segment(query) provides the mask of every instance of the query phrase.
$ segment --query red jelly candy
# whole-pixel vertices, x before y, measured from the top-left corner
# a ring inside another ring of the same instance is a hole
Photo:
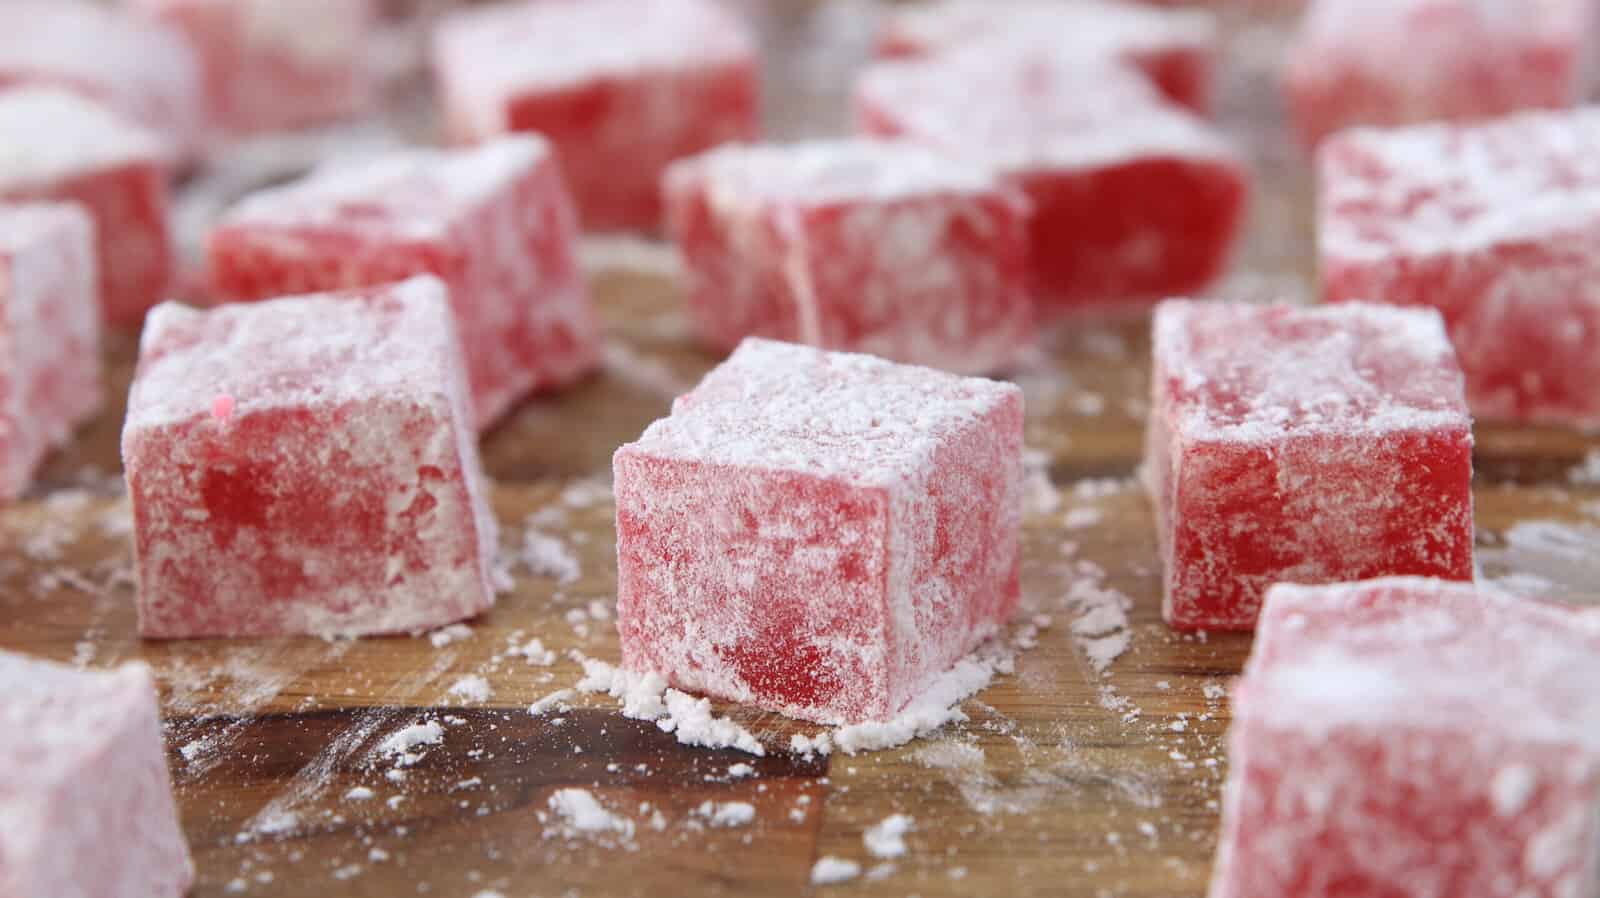
[[[619,624],[624,662],[630,669],[659,671],[678,687],[833,725],[890,717],[1010,616],[1019,601],[1022,395],[1013,385],[751,338],[638,440],[618,450],[614,461],[619,553]]]
[[[1508,898],[1575,898],[1592,892],[1600,858],[1600,692],[1600,613],[1522,599],[1469,585],[1405,577],[1335,586],[1275,586],[1268,594],[1251,660],[1233,695],[1229,780],[1224,792],[1223,824],[1210,898]]]
[[[154,310],[146,326],[123,434],[123,457],[134,515],[140,632],[147,637],[256,636],[283,634],[346,635],[401,632],[436,627],[484,612],[494,601],[489,572],[498,539],[475,444],[462,354],[442,282],[426,276],[366,290],[195,310],[169,303]]]
[[[1184,629],[1252,629],[1264,592],[1274,582],[1329,583],[1392,574],[1472,579],[1471,420],[1465,405],[1460,370],[1436,312],[1356,304],[1311,308],[1174,301],[1159,306],[1153,326],[1153,396],[1145,463],[1157,512],[1159,541],[1166,569],[1164,615],[1169,625]]]

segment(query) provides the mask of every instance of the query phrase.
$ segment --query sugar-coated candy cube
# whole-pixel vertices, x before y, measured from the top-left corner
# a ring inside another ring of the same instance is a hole
[[[1592,0],[1314,0],[1305,12],[1301,33],[1290,50],[1285,78],[1291,118],[1304,143],[1311,148],[1336,131],[1359,125],[1397,125],[1436,120],[1474,120],[1500,116],[1531,107],[1566,107],[1580,101],[1594,38]]]
[[[87,671],[0,651],[0,821],[0,895],[32,898],[36,896],[92,896],[96,898],[179,898],[188,891],[195,873],[179,822],[163,740],[154,678],[148,666],[136,662],[112,671]]]
[[[5,0],[0,3],[0,88],[23,84],[45,84],[79,92],[102,103],[163,139],[179,156],[197,155],[205,138],[206,122],[202,76],[198,57],[181,33],[167,26],[145,20],[129,11],[99,4],[56,0]]]
[[[48,87],[22,87],[0,91],[0,202],[78,202],[94,220],[97,244],[99,290],[104,320],[113,325],[137,325],[148,308],[161,300],[173,274],[173,253],[168,223],[170,151],[160,139],[79,95]]]
[[[600,328],[576,254],[577,224],[571,200],[547,142],[525,134],[455,151],[417,149],[392,154],[357,165],[336,164],[291,185],[250,195],[222,217],[208,238],[212,294],[220,299],[245,300],[380,284],[425,272],[446,281],[467,358],[478,428],[487,428],[530,391],[567,384],[596,366],[600,352]]]
[[[1268,593],[1253,654],[1233,694],[1229,779],[1223,794],[1223,825],[1209,898],[1442,898],[1583,898],[1600,884],[1600,695],[1600,612],[1548,604],[1468,585],[1412,577],[1330,586],[1276,586]]]
[[[381,287],[197,310],[166,302],[147,321],[123,436],[123,457],[134,515],[139,624],[145,637],[260,636],[281,634],[358,635],[433,628],[481,613],[493,602],[490,569],[498,540],[473,433],[464,362],[442,281],[426,275]]]
[[[771,337],[966,373],[982,373],[1005,365],[1032,343],[1031,306],[1027,280],[1027,203],[1020,193],[990,174],[912,143],[829,140],[790,145],[732,145],[672,165],[665,180],[668,229],[684,259],[690,313],[704,342],[723,351],[731,350],[745,336]]]
[[[200,56],[210,125],[224,133],[247,134],[301,127],[337,120],[362,110],[373,95],[365,58],[378,15],[375,0],[126,0],[135,8],[182,31]]]
[[[71,205],[0,206],[0,501],[17,497],[28,485],[41,460],[53,448],[65,442],[76,426],[95,412],[101,405],[100,310],[95,273],[93,223],[82,210]]]
[[[1481,418],[1600,428],[1600,251],[1591,236],[1600,225],[1600,109],[1526,114],[1493,123],[1471,126],[1431,125],[1388,131],[1354,131],[1328,141],[1320,155],[1319,246],[1323,297],[1329,300],[1362,300],[1437,308],[1442,313],[1466,375],[1468,401]]]
[[[896,8],[885,19],[878,37],[878,53],[892,57],[923,56],[978,42],[1015,42],[1037,46],[1047,41],[1054,51],[1084,60],[1100,57],[1132,65],[1151,78],[1170,100],[1203,113],[1209,108],[1217,33],[1215,15],[1203,11],[1154,8],[1133,3],[1098,0],[1064,3],[1059,0],[940,0]]]
[[[618,614],[624,664],[634,670],[659,672],[678,687],[830,724],[887,718],[1007,620],[1018,604],[1023,400],[1018,387],[847,354],[752,338],[634,442],[619,449],[614,459],[619,561]]]
[[[867,135],[910,138],[968,162],[994,169],[1026,193],[1032,205],[1030,256],[1037,299],[1045,316],[1119,301],[1142,300],[1196,291],[1214,281],[1228,263],[1241,223],[1248,187],[1242,162],[1214,128],[1188,112],[1166,103],[1142,77],[1120,65],[1076,63],[1057,53],[993,52],[980,45],[923,60],[875,63],[858,80],[856,96],[857,121]]]
[[[710,0],[586,0],[580,3],[531,1],[457,13],[441,24],[433,46],[433,65],[449,136],[458,141],[475,141],[512,131],[537,131],[555,143],[563,170],[573,187],[585,226],[595,230],[656,228],[662,215],[658,180],[668,163],[727,142],[752,139],[759,133],[759,74],[755,41],[744,25]]]
[[[1471,580],[1473,555],[1472,434],[1458,364],[1435,312],[1361,304],[1315,307],[1172,301],[1158,306],[1153,327],[1153,394],[1144,467],[1157,511],[1158,539],[1165,567],[1164,617],[1180,629],[1252,629],[1267,587],[1276,582],[1329,583],[1395,574]]]

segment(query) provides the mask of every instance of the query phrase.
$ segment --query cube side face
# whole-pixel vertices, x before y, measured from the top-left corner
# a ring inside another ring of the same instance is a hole
[[[1296,728],[1281,710],[1269,722],[1251,711],[1252,694],[1243,690],[1235,698],[1236,716],[1230,738],[1230,776],[1224,791],[1222,833],[1209,898],[1341,898],[1377,895],[1412,898],[1448,895],[1458,898],[1571,898],[1595,887],[1600,811],[1600,761],[1568,745],[1523,743],[1488,732],[1447,732],[1381,724],[1345,725],[1329,733]]]
[[[889,495],[882,489],[857,487],[801,474],[659,457],[625,446],[615,459],[619,569],[618,612],[624,663],[632,669],[659,671],[676,686],[818,722],[833,724],[883,718],[892,712],[885,598],[888,561]]]
[[[895,712],[917,697],[918,690],[1004,626],[1020,603],[1022,492],[1023,401],[1019,390],[985,416],[937,448],[921,478],[901,486],[892,499],[888,591],[889,626],[892,666],[890,712]]]
[[[492,603],[484,551],[481,485],[473,483],[475,452],[458,444],[464,435],[443,397],[413,401],[380,398],[340,404],[272,409],[243,414],[225,424],[203,417],[126,432],[123,447],[134,514],[141,633],[147,637],[258,636],[285,634],[354,635],[430,628],[478,614]]]

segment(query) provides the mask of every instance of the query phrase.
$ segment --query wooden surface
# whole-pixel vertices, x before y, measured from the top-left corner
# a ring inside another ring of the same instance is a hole
[[[1185,898],[1203,895],[1214,845],[1229,683],[1250,648],[1246,636],[1176,637],[1159,622],[1159,572],[1149,507],[1129,478],[1138,459],[1146,384],[1147,328],[1139,321],[1067,324],[1018,378],[1029,394],[1028,441],[1054,488],[1036,482],[1027,523],[1023,626],[1037,614],[1051,618],[1031,648],[1018,648],[1014,671],[963,705],[969,719],[895,751],[809,760],[782,751],[790,733],[815,731],[771,715],[724,708],[765,740],[767,757],[684,748],[652,725],[623,719],[609,700],[586,696],[562,716],[531,716],[528,704],[579,679],[570,651],[615,661],[612,508],[605,482],[613,447],[633,437],[716,360],[688,345],[671,282],[652,263],[632,272],[598,264],[596,286],[610,326],[609,370],[567,394],[531,403],[483,444],[508,551],[518,547],[530,516],[578,557],[582,576],[566,585],[515,567],[515,588],[460,641],[437,647],[427,638],[142,643],[134,636],[126,508],[116,471],[120,400],[51,463],[34,497],[0,512],[0,647],[97,667],[142,657],[159,671],[169,754],[186,829],[200,870],[195,895],[368,896],[806,894],[811,866],[823,854],[857,861],[874,873],[823,891],[845,895],[1044,895]],[[1600,488],[1572,474],[1600,441],[1564,432],[1485,427],[1480,433],[1479,544],[1486,573],[1573,597],[1596,591],[1600,570]],[[1307,191],[1302,164],[1276,138],[1272,97],[1259,60],[1273,33],[1238,27],[1224,119],[1253,149],[1263,179],[1249,246],[1225,292],[1259,297],[1307,294]],[[555,788],[579,786],[638,824],[632,840],[566,836],[540,816]],[[1126,595],[1129,645],[1102,675],[1073,625],[1086,600]],[[445,737],[394,783],[376,746],[392,733],[427,718],[445,722]],[[915,818],[907,853],[884,867],[863,848],[862,830],[895,812]],[[831,27],[822,11],[796,7],[768,22],[768,35],[793,51]],[[711,829],[693,811],[705,801],[750,801],[758,816],[749,826]],[[109,350],[113,396],[126,392],[133,341],[125,334]],[[505,652],[533,636],[564,657],[545,668]],[[475,673],[493,687],[489,700],[464,705],[448,688]],[[825,89],[781,101],[789,109],[827,102]],[[754,776],[731,778],[730,764],[751,762]],[[662,813],[664,829],[650,828],[644,802]]]

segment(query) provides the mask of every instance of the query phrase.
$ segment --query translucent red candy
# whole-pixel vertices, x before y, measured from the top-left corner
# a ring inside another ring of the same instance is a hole
[[[46,452],[67,440],[74,428],[99,408],[102,400],[100,348],[100,308],[95,281],[93,224],[80,208],[60,205],[0,206],[0,501],[17,497],[28,485]]]
[[[1163,612],[1168,624],[1181,629],[1252,629],[1266,588],[1276,582],[1327,583],[1391,575],[1418,575],[1470,581],[1473,573],[1472,434],[1458,365],[1436,312],[1357,304],[1309,308],[1173,301],[1159,306],[1154,323],[1153,401],[1147,434],[1146,471],[1156,506],[1159,543],[1166,569]]]
[[[1488,119],[1532,107],[1567,107],[1579,102],[1595,33],[1591,0],[1315,0],[1307,10],[1301,34],[1289,52],[1286,84],[1291,116],[1305,144],[1313,147],[1336,131],[1359,125],[1395,125],[1438,120]]]
[[[433,66],[448,134],[457,141],[476,141],[513,131],[535,131],[549,138],[557,149],[563,171],[573,187],[585,225],[593,230],[654,229],[660,221],[659,177],[670,162],[731,141],[752,139],[759,133],[759,70],[754,37],[713,0],[590,0],[556,3],[531,0],[456,14],[440,25],[434,44]]]
[[[0,91],[0,202],[71,202],[81,204],[94,220],[99,268],[99,293],[104,319],[114,325],[137,325],[148,308],[161,300],[171,280],[173,265],[168,219],[167,170],[171,161],[168,147],[148,132],[121,119],[95,103],[54,88],[27,88]]]
[[[1078,60],[1100,58],[1134,66],[1154,82],[1171,101],[1203,113],[1210,109],[1217,36],[1214,15],[1194,10],[1156,9],[1139,4],[1098,0],[1064,3],[1054,0],[938,0],[934,2],[892,8],[878,35],[878,53],[890,57],[924,56],[982,42],[993,52],[1002,52],[1008,42],[1019,47],[1046,45],[1054,51]]]
[[[1585,110],[1565,113],[1530,113],[1481,126],[1421,126],[1387,132],[1353,131],[1327,143],[1320,159],[1320,256],[1323,294],[1329,300],[1362,300],[1437,308],[1442,313],[1466,375],[1467,395],[1475,414],[1484,418],[1600,428],[1600,255],[1591,236],[1600,224],[1600,112]]]
[[[0,651],[0,818],[6,822],[0,829],[0,896],[93,896],[105,898],[181,898],[194,880],[194,870],[179,822],[167,765],[154,677],[146,664],[134,663],[109,672],[87,671]]]
[[[457,151],[417,150],[396,153],[358,166],[333,166],[297,183],[251,195],[224,216],[208,238],[212,291],[219,299],[252,300],[313,291],[377,285],[421,273],[435,274],[446,282],[466,353],[478,427],[488,427],[531,390],[563,386],[599,363],[600,329],[577,257],[577,225],[571,202],[547,143],[533,136],[517,136]]]
[[[154,309],[146,326],[123,435],[123,457],[134,515],[140,632],[147,637],[256,636],[283,634],[354,635],[434,628],[485,611],[493,602],[490,573],[497,537],[472,428],[464,361],[441,281],[421,277],[364,290],[196,310],[169,303]]]
[[[988,173],[906,142],[820,141],[782,146],[732,146],[674,164],[665,180],[668,228],[685,261],[689,310],[704,341],[725,352],[752,335],[858,352],[965,373],[983,373],[1005,365],[1032,344],[1031,300],[1027,288],[1027,201]]]
[[[1467,584],[1397,578],[1344,586],[1275,586],[1267,596],[1252,657],[1232,697],[1229,780],[1224,792],[1222,834],[1209,898],[1579,898],[1593,893],[1600,857],[1600,692],[1600,613],[1507,596]]]
[[[631,669],[659,671],[678,687],[830,724],[890,717],[1009,617],[1018,603],[1023,395],[1014,386],[873,359],[751,338],[634,443],[621,447],[614,461],[619,549],[619,625],[624,663]]]
[[[1144,78],[1120,65],[1076,63],[1052,52],[993,52],[981,45],[916,61],[873,64],[857,83],[856,108],[859,126],[866,134],[918,141],[968,163],[996,170],[1031,201],[1030,263],[1041,312],[1047,316],[1101,304],[1163,297],[1201,290],[1224,271],[1237,237],[1248,189],[1244,166],[1215,129],[1189,112],[1166,103]]]

